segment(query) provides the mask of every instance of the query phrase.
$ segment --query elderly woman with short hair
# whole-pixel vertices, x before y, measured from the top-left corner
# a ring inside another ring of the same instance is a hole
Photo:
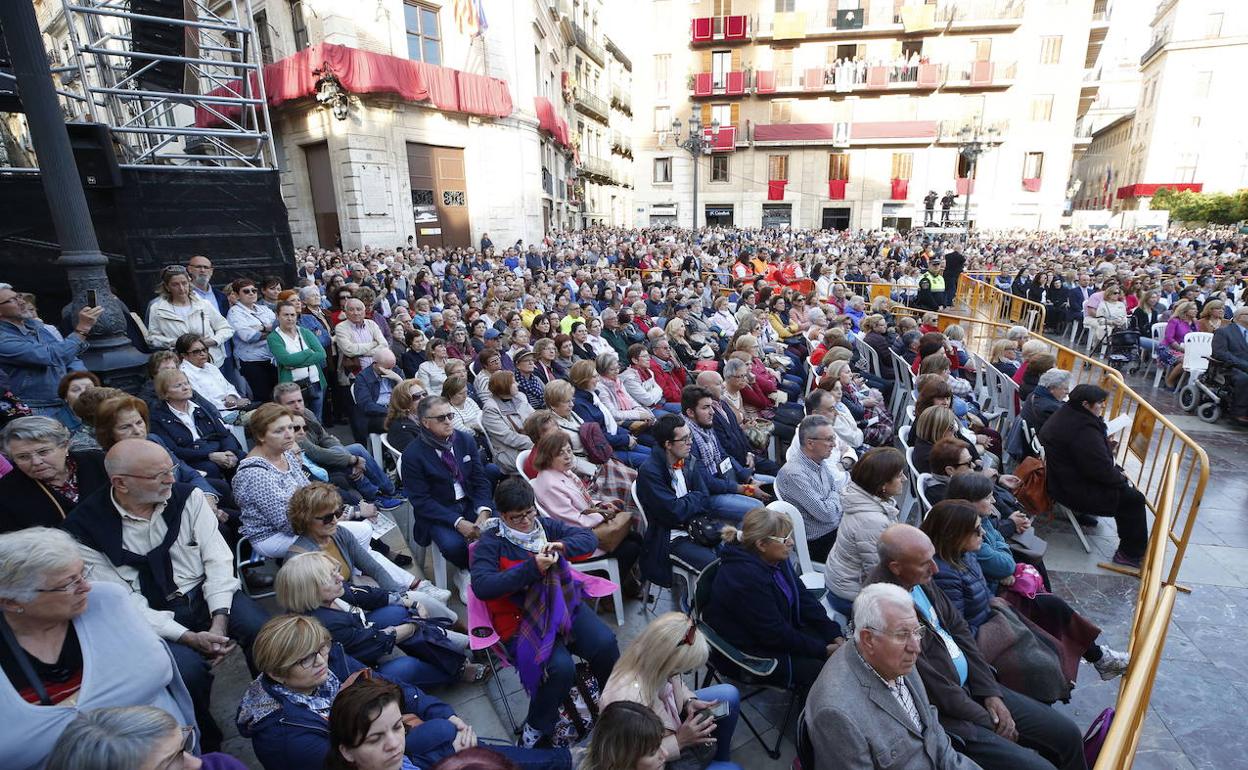
[[[469,391],[468,382],[465,376],[461,374],[452,374],[444,381],[441,391],[442,398],[446,398],[452,409],[453,425],[455,429],[476,435],[484,432],[481,421],[482,415],[482,410],[473,399],[469,398]]]
[[[204,339],[199,334],[189,333],[178,337],[173,347],[180,360],[179,368],[187,377],[194,391],[218,409],[224,422],[231,423],[235,421],[238,409],[245,406],[249,400],[240,395],[237,388],[223,376],[220,370],[209,358],[209,349]]]
[[[0,498],[6,502],[0,517],[0,533],[36,526],[59,527],[66,516],[84,496],[110,485],[103,461],[103,453],[98,451],[70,451],[70,432],[63,424],[49,417],[29,416],[12,420],[0,433],[0,447],[15,467],[0,480]]]
[[[534,446],[523,431],[524,422],[534,412],[528,400],[520,391],[512,372],[500,370],[490,376],[489,395],[485,400],[480,419],[481,426],[495,455],[495,461],[503,472],[509,474],[518,472],[516,464],[519,453]]]
[[[188,770],[193,767],[208,770],[246,770],[246,765],[230,755],[220,753],[194,754],[195,733],[193,726],[180,724],[175,718],[162,709],[146,705],[97,708],[81,711],[61,734],[43,770],[132,770],[136,768],[160,770]]]
[[[643,431],[657,420],[652,411],[640,405],[629,395],[620,378],[621,369],[618,357],[613,350],[599,355],[595,360],[595,366],[600,379],[595,391],[600,401],[622,427],[637,432]],[[635,424],[640,430],[634,429]]]
[[[211,478],[223,478],[235,470],[244,456],[244,449],[226,426],[215,408],[196,396],[185,373],[177,369],[160,371],[155,378],[155,392],[159,401],[151,407],[151,432],[159,435],[165,444],[187,464]]]
[[[0,732],[0,753],[6,770],[42,768],[61,733],[80,710],[110,706],[155,705],[189,728],[196,726],[195,711],[167,647],[143,617],[126,589],[107,582],[92,584],[75,540],[64,531],[36,527],[0,536],[0,613],[5,630],[3,674],[0,678],[0,713],[4,713],[5,729]]]
[[[414,378],[408,378],[393,387],[387,413],[383,423],[388,443],[401,453],[417,436],[421,428],[416,413],[419,402],[429,394],[420,381]]]

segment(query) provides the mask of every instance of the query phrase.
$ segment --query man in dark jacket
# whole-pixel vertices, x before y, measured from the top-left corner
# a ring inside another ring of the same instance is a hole
[[[695,385],[689,385],[682,390],[681,403],[686,422],[692,433],[691,456],[698,460],[697,466],[711,496],[710,505],[715,514],[733,522],[739,522],[749,510],[765,505],[772,499],[759,488],[760,484],[774,482],[774,478],[755,479],[753,471],[738,462],[724,451],[714,431],[713,419],[715,398],[709,390]]]
[[[422,429],[417,439],[412,441],[403,451],[401,465],[404,490],[415,514],[413,538],[420,546],[435,543],[447,561],[465,571],[468,566],[468,541],[479,538],[480,528],[492,514],[492,501],[489,487],[474,438],[469,434],[454,430],[452,423],[453,409],[447,400],[431,395],[421,400],[416,410]]]
[[[356,377],[352,385],[353,405],[350,418],[351,430],[356,444],[365,445],[369,440],[369,434],[385,432],[384,419],[387,413],[393,388],[402,382],[402,377],[396,370],[397,362],[393,353],[387,347],[375,351],[372,364],[364,368]]]
[[[702,476],[695,467],[697,460],[690,456],[692,437],[690,430],[680,415],[666,414],[657,421],[651,432],[655,442],[654,450],[638,470],[637,495],[647,519],[642,555],[639,564],[643,578],[664,587],[672,587],[672,560],[694,572],[699,572],[716,557],[710,548],[695,544],[689,537],[682,536],[672,541],[672,530],[682,530],[693,518],[710,514],[710,496]]]
[[[958,289],[958,285],[965,263],[965,258],[963,254],[955,250],[947,253],[944,258],[944,266],[943,275],[945,287],[945,305],[952,305]]]
[[[878,543],[879,564],[864,585],[884,582],[896,584],[910,592],[915,601],[918,618],[925,631],[917,666],[930,700],[939,713],[941,725],[951,735],[958,750],[985,768],[1009,767],[1013,770],[1086,770],[1080,729],[1064,715],[1026,696],[999,685],[962,616],[931,580],[937,570],[934,560],[935,550],[928,536],[913,526],[895,523],[883,532]]]
[[[1231,366],[1231,381],[1234,388],[1231,415],[1239,425],[1248,425],[1248,306],[1241,306],[1235,310],[1233,318],[1234,323],[1224,325],[1214,332],[1212,343],[1212,355]]]
[[[1142,493],[1134,488],[1115,462],[1114,453],[1106,434],[1106,423],[1102,420],[1109,393],[1096,385],[1082,384],[1071,390],[1068,401],[1047,420],[1038,436],[1045,450],[1047,489],[1050,496],[1078,513],[1115,517],[1120,543],[1113,557],[1115,563],[1138,568],[1148,542],[1146,501]]]
[[[718,372],[704,371],[699,373],[695,381],[697,385],[707,389],[713,396],[713,425],[715,433],[723,450],[739,464],[756,473],[774,478],[781,466],[764,455],[756,452],[732,410],[726,407],[722,401],[724,384],[723,378]]]

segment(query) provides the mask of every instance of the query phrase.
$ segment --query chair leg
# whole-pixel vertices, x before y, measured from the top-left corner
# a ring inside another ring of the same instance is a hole
[[[496,666],[493,653],[487,649],[486,652],[486,658],[492,674],[491,678],[497,690],[508,720],[514,734],[519,735],[521,731],[515,720],[504,690],[500,680],[497,666]]]
[[[607,562],[608,577],[616,586],[612,596],[617,624],[620,627],[624,626],[624,602],[618,564],[616,560],[612,559]]]
[[[445,558],[436,544],[431,542],[430,547],[433,551],[434,581],[435,585],[439,588],[446,589],[450,588],[448,580],[448,568]]]
[[[1072,526],[1082,546],[1087,553],[1092,553],[1093,550],[1078,521],[1075,512],[1066,506],[1065,511],[1066,515]]]
[[[791,693],[782,722],[777,727],[777,734],[775,744],[769,748],[764,744],[764,748],[767,752],[769,757],[773,759],[779,759],[780,755],[780,747],[784,738],[785,732],[800,698],[799,693],[795,691]]]

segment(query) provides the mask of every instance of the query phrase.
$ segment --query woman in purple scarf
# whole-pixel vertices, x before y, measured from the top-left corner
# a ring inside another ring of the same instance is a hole
[[[554,732],[560,703],[574,683],[575,669],[573,654],[587,661],[600,688],[606,683],[620,652],[614,635],[589,607],[582,605],[582,587],[568,563],[590,558],[598,545],[593,531],[537,515],[530,486],[514,476],[503,481],[495,491],[495,508],[499,517],[488,522],[471,556],[472,590],[488,609],[494,626],[531,700],[522,736],[523,747],[548,746]]]

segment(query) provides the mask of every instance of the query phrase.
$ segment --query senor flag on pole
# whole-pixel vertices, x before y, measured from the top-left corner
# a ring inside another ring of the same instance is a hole
[[[475,37],[483,35],[488,28],[488,23],[485,16],[483,6],[483,0],[453,0],[453,14],[460,34],[468,34]]]

